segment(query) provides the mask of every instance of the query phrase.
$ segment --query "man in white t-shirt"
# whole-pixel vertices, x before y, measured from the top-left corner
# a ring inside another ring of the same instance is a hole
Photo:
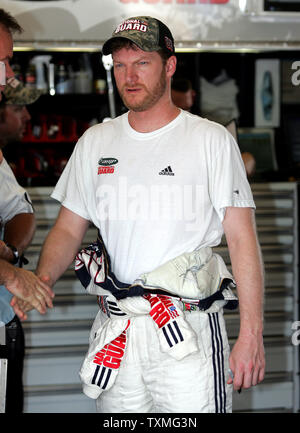
[[[53,297],[53,293],[48,286],[44,283],[31,272],[15,268],[8,262],[13,262],[19,257],[19,251],[15,248],[8,247],[0,239],[0,285],[5,285],[7,290],[21,299],[25,300],[41,313],[45,313],[48,306],[52,306],[51,297]],[[10,61],[13,55],[13,33],[23,31],[16,19],[3,9],[0,9],[0,102],[2,99],[2,92],[4,91],[7,81],[12,80],[14,75],[10,65]],[[1,149],[4,143],[3,141],[4,137],[0,136],[0,161],[1,175],[0,190],[1,194],[0,203],[0,230],[4,219],[8,222],[10,214],[17,214],[26,201],[23,197],[24,193],[20,187],[16,188],[12,181],[13,174],[5,160]],[[15,229],[10,229],[10,235],[17,237],[20,243],[20,237]],[[26,315],[20,309],[19,314],[23,319],[26,319]],[[3,108],[0,107],[0,117],[3,117]],[[24,203],[19,206],[19,200]],[[15,184],[17,184],[16,180],[14,179]],[[26,207],[30,204],[27,202]],[[6,206],[9,206],[9,211]],[[28,207],[25,211],[28,212]],[[5,217],[2,216],[5,212]],[[16,194],[13,193],[14,189]]]
[[[111,270],[119,281],[130,284],[142,274],[150,271],[176,257],[203,247],[213,247],[219,244],[224,231],[227,239],[239,299],[241,320],[240,333],[230,355],[222,310],[209,314],[204,311],[185,311],[185,319],[197,335],[198,351],[178,360],[161,351],[154,323],[150,316],[131,317],[126,351],[113,386],[103,392],[97,401],[98,412],[231,412],[231,389],[248,388],[260,382],[264,377],[263,320],[263,272],[254,219],[254,202],[236,142],[224,127],[179,109],[172,103],[170,83],[176,68],[173,38],[168,28],[158,20],[150,17],[135,17],[123,21],[103,47],[104,55],[113,54],[114,74],[118,90],[129,111],[116,119],[89,128],[80,139],[52,195],[62,204],[58,218],[45,242],[36,272],[52,286],[74,259],[90,222],[98,227],[110,258]],[[103,323],[108,319],[103,308]]]
[[[4,10],[0,8],[0,328],[4,327],[5,342],[1,341],[4,357],[8,360],[6,376],[0,371],[2,389],[0,394],[5,396],[5,412],[17,414],[22,412],[23,406],[23,389],[22,380],[24,349],[24,337],[21,324],[10,305],[11,297],[15,295],[29,303],[41,313],[45,313],[47,306],[52,306],[52,291],[38,277],[31,272],[15,267],[19,263],[23,252],[30,242],[35,228],[35,221],[32,207],[28,195],[22,187],[18,184],[14,175],[3,155],[2,150],[7,141],[7,135],[15,135],[18,128],[18,119],[15,117],[7,129],[7,117],[13,113],[6,112],[5,104],[15,98],[20,98],[20,90],[6,87],[6,81],[13,85],[13,72],[10,67],[9,63],[13,53],[13,43],[12,34],[16,31],[20,32],[22,29],[14,18]],[[27,89],[22,92],[22,103],[28,103],[28,94],[36,93]],[[2,92],[6,93],[6,102],[3,101]],[[8,134],[9,130],[13,130],[13,134]],[[26,314],[20,316],[25,320]],[[2,386],[6,381],[6,389]]]
[[[22,382],[25,345],[24,332],[19,319],[11,307],[10,302],[14,294],[22,293],[20,288],[24,283],[23,295],[30,295],[36,302],[40,303],[38,298],[41,294],[34,286],[40,283],[36,276],[28,271],[9,265],[11,264],[21,266],[24,261],[23,254],[30,244],[35,232],[35,218],[32,204],[28,193],[18,183],[10,166],[2,154],[5,148],[15,141],[22,140],[26,125],[30,118],[26,105],[34,103],[42,93],[38,90],[26,88],[16,78],[10,77],[7,81],[0,104],[0,262],[0,321],[5,324],[6,332],[6,345],[8,362],[6,396],[6,405],[5,412],[10,413],[21,413],[23,409],[23,386]],[[17,285],[12,291],[12,286],[15,281]],[[18,285],[20,291],[16,290]],[[45,309],[42,305],[38,307]]]

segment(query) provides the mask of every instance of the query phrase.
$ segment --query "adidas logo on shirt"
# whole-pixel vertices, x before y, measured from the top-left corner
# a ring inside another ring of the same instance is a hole
[[[160,174],[158,175],[166,175],[173,176],[175,175],[172,170],[170,166],[169,166],[158,173]]]

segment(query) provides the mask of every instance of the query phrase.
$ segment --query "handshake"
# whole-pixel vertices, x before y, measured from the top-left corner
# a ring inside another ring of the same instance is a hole
[[[22,320],[26,320],[28,311],[35,309],[41,314],[45,314],[48,308],[53,308],[52,300],[54,297],[54,293],[49,285],[50,280],[47,276],[43,277],[39,277],[32,272],[21,268],[16,267],[4,260],[0,259],[0,284],[5,286],[7,290],[14,295],[10,303],[15,313]]]

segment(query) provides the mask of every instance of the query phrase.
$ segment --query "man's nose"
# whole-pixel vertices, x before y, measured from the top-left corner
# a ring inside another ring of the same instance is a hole
[[[23,114],[23,119],[26,123],[27,122],[31,119],[31,116],[26,107],[23,107],[22,116]]]
[[[128,84],[132,84],[136,83],[137,79],[137,74],[135,70],[135,68],[130,66],[131,67],[127,67],[126,72],[126,81]]]

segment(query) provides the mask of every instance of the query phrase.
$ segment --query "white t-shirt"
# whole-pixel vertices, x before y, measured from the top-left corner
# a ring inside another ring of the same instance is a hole
[[[142,273],[150,271],[161,264],[185,252],[189,252],[200,246],[215,246],[219,244],[223,233],[222,223],[226,206],[247,207],[255,207],[238,146],[231,135],[223,126],[183,111],[168,125],[149,133],[139,133],[129,126],[127,113],[113,120],[92,127],[85,132],[78,142],[70,159],[52,195],[56,199],[64,206],[82,217],[91,221],[99,228],[112,262],[112,270],[121,281],[130,283]]]
[[[0,167],[0,222],[4,225],[15,216],[20,213],[33,213],[33,210],[30,198],[27,192],[18,183],[10,167],[4,157]]]

